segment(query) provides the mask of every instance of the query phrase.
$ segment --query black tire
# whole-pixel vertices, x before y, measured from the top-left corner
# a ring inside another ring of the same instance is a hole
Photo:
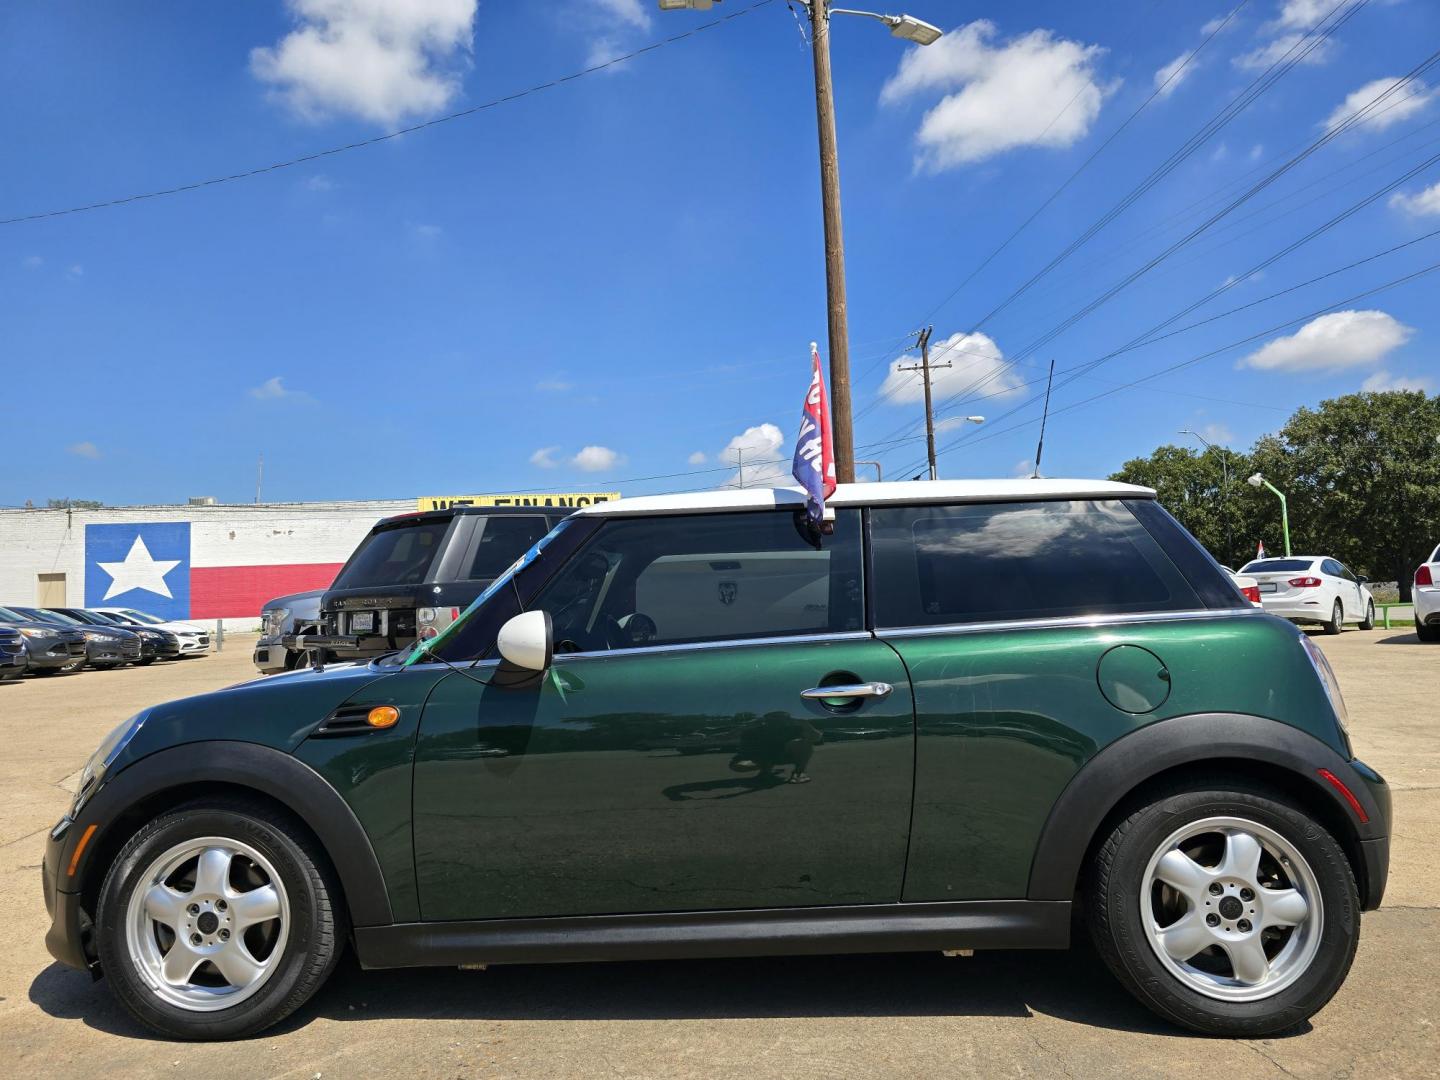
[[[1297,1027],[1323,1007],[1342,985],[1353,960],[1359,939],[1360,905],[1354,873],[1341,847],[1311,815],[1276,793],[1245,781],[1216,778],[1161,795],[1116,822],[1097,853],[1086,883],[1085,914],[1095,946],[1119,981],[1146,1006],[1169,1021],[1204,1034],[1250,1038],[1269,1036]],[[1309,965],[1295,981],[1267,998],[1241,1002],[1216,999],[1186,984],[1161,962],[1142,922],[1140,892],[1148,862],[1165,839],[1187,823],[1215,816],[1244,818],[1273,830],[1299,851],[1315,874],[1324,911],[1318,949]]]
[[[127,842],[108,871],[100,893],[96,923],[97,949],[102,969],[123,1007],[141,1023],[167,1037],[192,1041],[234,1039],[252,1035],[284,1019],[311,998],[335,968],[348,934],[347,919],[329,865],[313,839],[289,815],[263,804],[240,799],[208,799],[180,806],[147,823]],[[143,876],[156,857],[185,840],[214,835],[249,844],[267,858],[276,869],[290,904],[291,923],[279,965],[257,993],[233,1006],[210,1012],[191,1011],[161,999],[142,979],[126,942],[127,907],[133,890],[144,885]]]
[[[1343,606],[1341,601],[1337,598],[1332,609],[1331,619],[1323,624],[1324,633],[1328,635],[1339,635],[1343,630]]]
[[[1430,625],[1422,624],[1416,615],[1415,622],[1415,627],[1417,636],[1420,641],[1428,643],[1440,642],[1440,625]]]
[[[1358,628],[1362,630],[1373,630],[1375,626],[1375,608],[1373,600],[1367,602],[1366,617],[1358,624]]]
[[[157,658],[155,657],[148,658],[135,661],[135,666],[148,666],[154,663]]]

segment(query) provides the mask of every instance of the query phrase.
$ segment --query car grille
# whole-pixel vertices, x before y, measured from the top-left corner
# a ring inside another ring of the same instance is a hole
[[[0,654],[7,655],[17,655],[23,651],[23,645],[18,638],[13,640],[7,639],[0,640]]]
[[[120,647],[121,655],[130,658],[138,658],[141,654],[141,646],[138,637],[122,642]]]

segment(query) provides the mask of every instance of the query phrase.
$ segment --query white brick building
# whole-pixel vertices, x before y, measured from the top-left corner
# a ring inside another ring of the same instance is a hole
[[[325,587],[377,519],[415,510],[415,500],[382,501],[270,504],[145,506],[95,509],[0,509],[0,605],[128,606],[166,617],[210,622],[221,618],[231,630],[254,628],[260,606],[274,595]]]

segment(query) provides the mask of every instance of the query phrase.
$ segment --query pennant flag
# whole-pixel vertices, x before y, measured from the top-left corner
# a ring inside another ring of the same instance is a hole
[[[1265,549],[1264,549],[1263,540],[1258,543],[1257,549],[1257,553],[1255,557],[1258,560],[1265,558]]]
[[[819,530],[824,519],[825,501],[836,489],[836,473],[828,401],[816,342],[812,342],[812,376],[805,402],[792,467],[792,474],[807,493],[807,516],[812,527]]]

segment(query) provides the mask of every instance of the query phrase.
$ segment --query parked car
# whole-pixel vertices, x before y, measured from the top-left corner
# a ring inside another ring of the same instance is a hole
[[[204,655],[210,650],[210,632],[203,626],[192,622],[169,620],[133,608],[101,607],[92,610],[119,617],[126,626],[148,626],[174,633],[178,641],[181,658]]]
[[[42,675],[74,671],[84,666],[87,654],[87,641],[80,629],[45,621],[37,621],[9,608],[0,607],[0,623],[18,630],[24,640],[28,674]]]
[[[118,627],[138,636],[141,641],[141,657],[136,663],[140,666],[147,666],[159,659],[176,659],[179,655],[179,639],[174,633],[153,627],[136,624],[128,624],[118,616],[92,609],[74,608],[52,608],[51,610],[94,627]]]
[[[113,670],[142,660],[142,643],[140,637],[126,628],[104,625],[93,625],[51,609],[11,606],[10,610],[41,623],[51,623],[77,629],[83,634],[86,644],[86,664],[97,670]]]
[[[1255,578],[1248,575],[1238,573],[1228,567],[1224,567],[1225,571],[1231,578],[1244,597],[1251,602],[1253,606],[1263,608],[1258,582]]]
[[[1065,948],[1078,921],[1124,986],[1166,1019],[1208,1033],[1257,1038],[1301,1024],[1336,993],[1356,953],[1362,912],[1379,906],[1387,879],[1390,796],[1382,778],[1352,755],[1339,686],[1322,652],[1293,626],[1245,604],[1219,567],[1143,488],[1102,481],[1024,480],[841,485],[830,535],[809,529],[800,491],[747,489],[628,499],[577,511],[517,560],[441,634],[368,663],[311,667],[143,710],[113,730],[86,764],[71,808],[49,834],[43,863],[50,952],[64,964],[103,973],[130,1014],[169,1037],[218,1040],[256,1033],[301,1006],[351,946],[363,968],[978,948]],[[665,753],[692,734],[709,753]],[[729,729],[728,757],[709,743]]]
[[[275,598],[265,604],[261,612],[261,636],[257,642],[252,659],[256,668],[266,675],[294,669],[304,660],[304,649],[286,647],[281,639],[299,634],[317,633],[321,632],[321,600],[326,590],[314,590]]]
[[[1416,632],[1420,642],[1440,642],[1440,546],[1436,547],[1428,559],[1416,570],[1413,581],[1412,599]]]
[[[8,625],[0,624],[0,681],[17,679],[24,673],[28,666],[27,656],[23,637],[20,631]]]
[[[1257,581],[1262,605],[1267,612],[1300,623],[1320,623],[1327,634],[1340,634],[1346,622],[1357,623],[1360,629],[1368,630],[1374,627],[1375,603],[1364,577],[1358,577],[1336,559],[1320,556],[1287,556],[1253,560],[1241,568],[1241,573],[1251,576]]]
[[[324,647],[326,657],[343,660],[368,659],[437,635],[504,570],[570,511],[527,507],[486,507],[458,506],[443,510],[404,514],[378,522],[347,561],[322,599],[322,638],[306,639]]]

